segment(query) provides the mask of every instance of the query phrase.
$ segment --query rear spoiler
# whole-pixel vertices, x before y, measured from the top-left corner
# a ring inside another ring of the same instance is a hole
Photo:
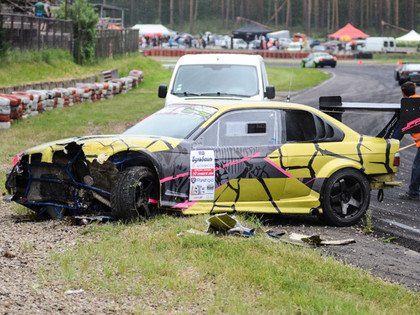
[[[319,99],[319,109],[323,112],[340,121],[342,121],[342,114],[346,111],[369,111],[390,112],[394,112],[394,114],[390,121],[386,125],[382,131],[376,137],[390,138],[395,129],[398,127],[400,108],[401,110],[401,103],[372,103],[350,102],[342,102],[341,96],[321,96]]]

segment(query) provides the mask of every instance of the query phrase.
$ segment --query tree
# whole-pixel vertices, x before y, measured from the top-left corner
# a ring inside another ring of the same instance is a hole
[[[7,51],[9,46],[8,43],[6,39],[6,34],[4,29],[3,28],[3,17],[4,16],[0,15],[0,59],[4,56]],[[0,13],[1,11],[1,0],[0,2]]]
[[[99,17],[92,6],[88,2],[87,0],[75,0],[73,4],[67,8],[67,17],[73,21],[74,48],[73,53],[76,63],[81,64],[93,63],[95,55],[96,37],[97,32],[96,27]],[[63,3],[58,11],[59,18],[64,18],[65,14],[65,8]]]

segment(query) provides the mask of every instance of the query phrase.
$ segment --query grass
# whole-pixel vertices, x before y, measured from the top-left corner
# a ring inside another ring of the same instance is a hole
[[[393,314],[397,312],[405,314],[416,314],[420,306],[418,294],[411,293],[400,287],[370,276],[368,272],[339,263],[330,258],[321,257],[316,251],[281,243],[274,243],[266,238],[263,233],[249,239],[230,237],[204,236],[185,233],[182,237],[177,234],[192,228],[206,231],[205,216],[182,217],[160,216],[150,221],[142,223],[89,226],[84,232],[84,236],[72,251],[54,256],[51,269],[44,273],[50,275],[45,281],[45,285],[57,277],[65,283],[66,289],[83,289],[111,299],[121,306],[129,294],[131,303],[130,313],[140,314],[169,312],[219,314],[244,314],[250,309],[259,314]],[[241,214],[238,219],[245,225],[252,226],[252,220]]]
[[[119,224],[91,225],[86,228],[74,248],[63,253],[56,253],[39,273],[39,282],[34,287],[59,285],[63,289],[83,289],[116,301],[116,306],[109,306],[117,312],[126,306],[132,314],[155,313],[194,313],[218,314],[222,313],[241,314],[251,310],[265,314],[392,314],[396,313],[417,314],[420,307],[418,294],[373,277],[368,273],[323,257],[313,250],[270,241],[260,234],[250,239],[193,235],[187,234],[178,238],[178,233],[193,227],[205,231],[205,216],[184,217],[160,216],[150,221],[125,225]],[[106,101],[79,104],[68,108],[60,108],[18,122],[9,129],[0,131],[0,165],[10,165],[15,153],[37,144],[59,138],[96,133],[115,133],[163,106],[164,100],[157,97],[157,84],[169,82],[171,72],[163,69],[156,61],[146,57],[132,56],[120,61],[122,69],[136,68],[145,71],[145,79],[140,88]],[[280,68],[269,68],[269,78],[278,90],[288,90],[290,73]],[[292,75],[298,81],[303,80],[302,76],[311,76],[320,72],[313,69],[300,69]],[[252,227],[261,226],[261,222],[252,217],[241,215],[239,219],[242,224]],[[114,60],[103,64],[109,67],[119,64]],[[32,251],[30,244],[24,244],[24,250]],[[5,178],[3,172],[0,176],[0,183],[4,183]]]

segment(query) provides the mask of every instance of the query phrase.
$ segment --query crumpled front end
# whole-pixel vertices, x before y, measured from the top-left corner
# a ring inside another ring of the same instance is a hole
[[[99,163],[97,159],[88,161],[81,145],[71,141],[60,149],[51,147],[41,152],[24,152],[19,157],[7,178],[6,188],[11,195],[11,200],[39,213],[51,209],[60,215],[67,211],[77,214],[90,210],[102,212],[110,210],[110,191],[113,178],[118,172],[117,165],[110,161]],[[45,161],[45,156],[50,156],[51,160]]]
[[[54,143],[45,144],[25,151],[16,158],[13,168],[7,176],[6,187],[10,195],[8,199],[16,202],[38,213],[46,212],[60,215],[64,214],[77,215],[84,213],[106,214],[111,212],[111,189],[116,175],[125,168],[136,165],[141,165],[156,169],[151,152],[144,149],[147,145],[157,151],[167,149],[167,146],[160,146],[156,141],[141,139],[130,145],[125,139],[106,138],[90,139],[73,138]]]

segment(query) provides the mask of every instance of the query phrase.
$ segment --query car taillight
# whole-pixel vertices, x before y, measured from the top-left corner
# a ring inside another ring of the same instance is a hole
[[[410,73],[406,71],[402,71],[404,72],[401,72],[401,75],[406,76]]]
[[[396,153],[394,157],[393,166],[398,166],[396,167],[400,166],[400,154],[398,153]]]
[[[334,57],[334,60],[337,61],[337,57]]]

